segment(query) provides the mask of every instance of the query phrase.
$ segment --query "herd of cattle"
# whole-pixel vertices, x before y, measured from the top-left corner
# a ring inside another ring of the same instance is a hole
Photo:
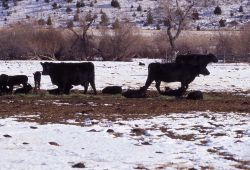
[[[146,82],[144,86],[137,90],[127,90],[126,92],[122,93],[122,88],[119,86],[109,86],[103,89],[102,92],[112,94],[121,93],[126,97],[134,98],[145,97],[148,88],[154,80],[157,91],[161,94],[178,96],[182,96],[186,91],[189,85],[199,74],[206,75],[210,74],[206,67],[209,63],[214,62],[218,62],[217,58],[212,54],[186,54],[184,55],[177,55],[175,63],[153,63],[149,64],[148,69],[148,74]],[[44,62],[41,63],[43,70],[41,75],[49,75],[53,84],[58,86],[58,88],[52,90],[48,90],[50,94],[69,94],[74,85],[82,85],[84,88],[84,93],[86,93],[90,84],[95,94],[97,94],[95,83],[95,73],[94,64],[90,62],[76,63],[58,63]],[[0,94],[13,94],[13,87],[17,85],[22,85],[22,87],[15,90],[14,93],[29,93],[33,88],[28,82],[28,77],[25,75],[19,75],[9,76],[5,74],[0,74]],[[166,89],[163,93],[160,89],[161,81],[166,82],[181,82],[181,87],[176,90]],[[34,73],[35,90],[40,89],[41,73],[38,71]]]

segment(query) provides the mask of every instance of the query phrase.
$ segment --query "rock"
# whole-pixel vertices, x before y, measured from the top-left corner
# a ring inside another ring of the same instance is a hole
[[[86,168],[84,163],[80,162],[81,163],[77,163],[73,165],[72,164],[72,168]]]
[[[140,144],[145,145],[153,145],[148,142],[143,142]]]
[[[49,142],[50,145],[59,146],[60,146],[58,143],[54,142]]]
[[[135,128],[130,131],[135,134],[137,136],[144,135],[145,131],[144,129],[139,128]]]
[[[2,135],[7,138],[9,138],[13,137],[7,134],[4,134],[6,135]]]
[[[145,63],[141,62],[139,62],[139,66],[145,66]]]
[[[37,129],[37,127],[31,126],[29,127],[32,129]]]
[[[114,130],[112,129],[108,129],[107,132],[110,133],[114,133]]]
[[[190,92],[187,97],[187,99],[194,100],[202,100],[203,98],[203,93],[200,91],[192,91],[194,92]]]

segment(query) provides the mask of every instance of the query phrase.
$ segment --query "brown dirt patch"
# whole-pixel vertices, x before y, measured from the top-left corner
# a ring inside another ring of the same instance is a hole
[[[39,94],[21,95],[1,96],[0,103],[0,118],[15,116],[16,115],[22,115],[24,117],[19,120],[29,121],[33,121],[41,123],[65,123],[65,121],[73,119],[79,122],[83,122],[87,117],[91,119],[101,119],[116,120],[119,118],[125,120],[137,118],[149,118],[155,116],[172,113],[185,113],[191,111],[205,111],[209,110],[213,112],[233,112],[250,113],[250,97],[241,96],[230,93],[208,93],[204,94],[204,100],[196,101],[184,99],[177,99],[173,97],[161,96],[155,92],[149,92],[149,97],[141,99],[129,99],[125,98],[120,95],[105,95],[101,94],[95,95],[85,95],[78,92],[74,92],[70,95],[65,95],[57,96],[49,95],[43,91]],[[35,117],[29,118],[25,117],[28,115],[38,115]]]

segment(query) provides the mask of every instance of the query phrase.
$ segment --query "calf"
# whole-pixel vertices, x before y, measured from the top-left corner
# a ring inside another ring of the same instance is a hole
[[[36,89],[40,90],[41,74],[41,72],[37,71],[33,74],[34,76],[34,77],[35,90],[38,90]]]
[[[127,98],[145,98],[146,96],[146,92],[144,87],[142,87],[139,89],[132,90],[130,89],[122,93],[122,97],[123,96]]]
[[[200,91],[192,91],[194,92],[190,92],[187,97],[187,99],[194,100],[202,100],[203,98],[203,93]]]
[[[13,91],[13,87],[16,85],[18,85],[22,84],[23,86],[23,87],[27,85],[28,81],[28,77],[25,75],[16,75],[12,76],[8,76],[8,78],[7,87],[8,85],[11,92]]]
[[[27,94],[32,90],[32,86],[29,84],[26,85],[21,88],[16,89],[14,93],[14,94],[18,94],[22,93],[23,94]]]
[[[107,94],[121,94],[122,92],[122,87],[120,86],[109,86],[105,87],[102,91],[102,93]]]

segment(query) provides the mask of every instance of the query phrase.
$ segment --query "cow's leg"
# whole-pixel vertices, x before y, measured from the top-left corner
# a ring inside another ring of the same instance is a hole
[[[87,82],[83,82],[85,83],[81,85],[84,86],[84,94],[86,94],[88,89],[89,83],[90,82],[85,81]]]
[[[149,75],[146,81],[145,86],[143,87],[145,91],[147,90],[150,85],[151,85],[154,80],[153,81],[150,77],[149,79]]]
[[[94,92],[94,94],[97,94],[95,85],[94,81],[90,81],[90,84]]]
[[[161,81],[158,80],[158,82],[157,80],[155,86],[157,90],[161,95],[160,87]]]

